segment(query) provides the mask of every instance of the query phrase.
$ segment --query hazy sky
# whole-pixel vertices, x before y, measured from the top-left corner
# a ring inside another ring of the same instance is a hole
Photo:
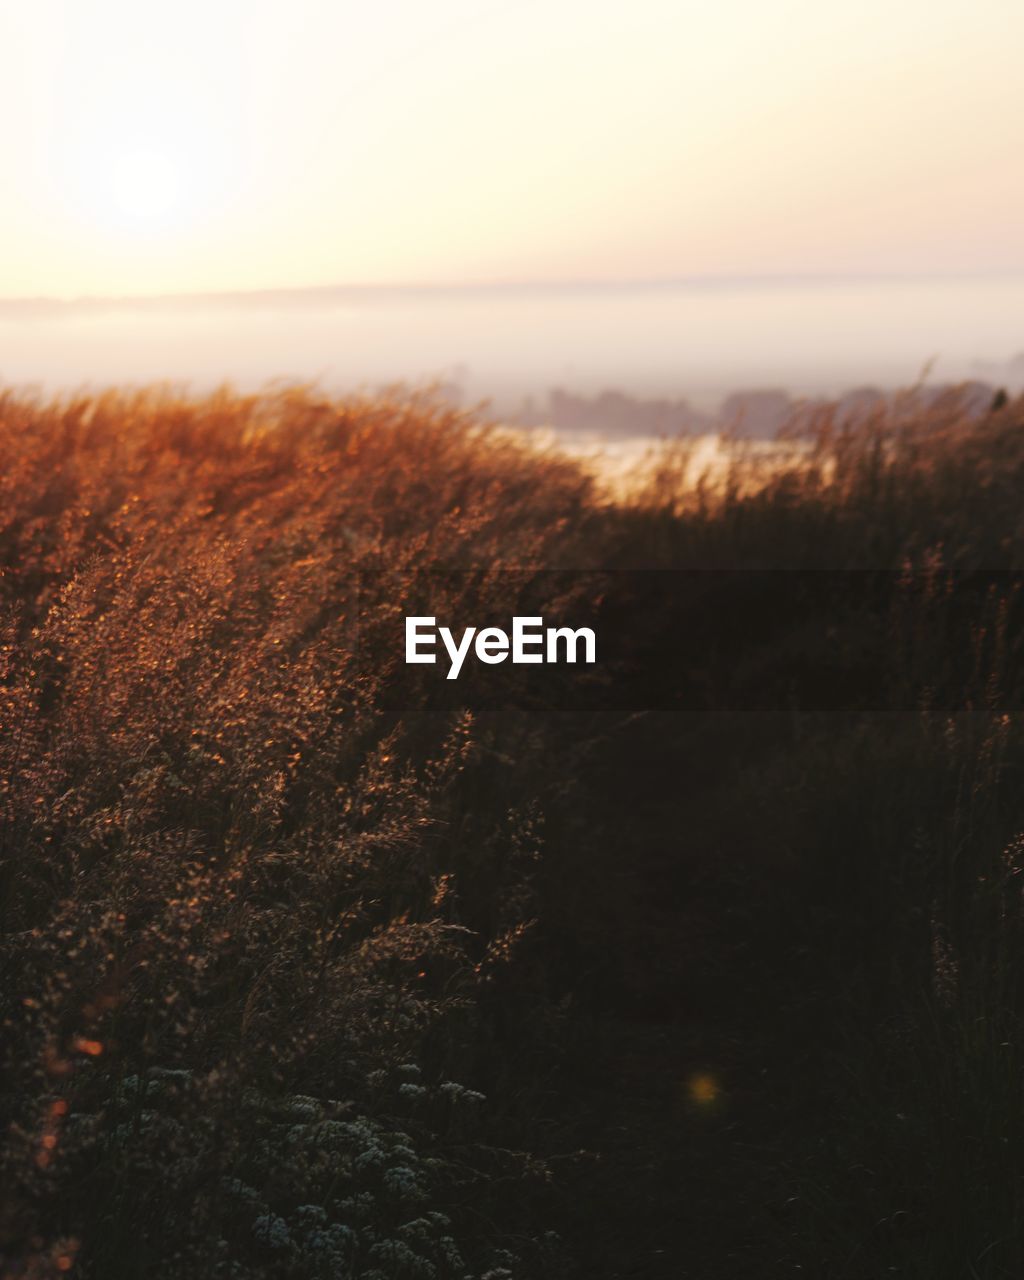
[[[148,293],[345,283],[644,278],[698,274],[995,271],[1024,266],[1024,110],[1019,99],[1024,7],[1020,0],[627,0],[373,0],[176,0],[0,0],[0,296]]]

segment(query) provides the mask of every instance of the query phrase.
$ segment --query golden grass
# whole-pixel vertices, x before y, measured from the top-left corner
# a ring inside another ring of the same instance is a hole
[[[6,1275],[128,1277],[408,1275],[565,1274],[566,1256],[545,1237],[544,1163],[512,1149],[535,1145],[528,1115],[543,1063],[563,1052],[570,997],[618,967],[626,984],[648,981],[613,940],[640,937],[645,874],[684,876],[656,861],[679,841],[678,773],[651,799],[647,780],[693,747],[678,724],[637,752],[634,725],[537,717],[496,706],[476,721],[402,685],[393,624],[430,590],[449,618],[545,601],[546,569],[580,570],[573,591],[615,598],[615,569],[752,568],[1019,569],[1024,561],[1024,405],[971,421],[954,403],[924,410],[910,398],[850,426],[826,409],[768,450],[725,439],[704,467],[684,441],[667,445],[627,490],[612,494],[581,465],[421,396],[333,401],[309,389],[198,397],[157,389],[37,400],[6,392],[0,400],[0,786],[0,911],[6,1070],[1,1110],[8,1133],[0,1243]],[[794,806],[784,800],[756,830],[777,835],[776,879],[739,888],[741,859],[721,871],[750,913],[776,883],[782,898],[833,903],[809,846],[798,874],[792,853],[821,815],[793,837]],[[738,793],[774,769],[807,779],[807,729],[771,746],[745,726],[719,760]],[[842,780],[867,771],[856,730],[835,745],[835,804],[842,808]],[[615,811],[599,761],[641,796],[629,820]],[[965,737],[958,765],[985,779],[1005,775]],[[711,1073],[685,1075],[699,1111],[718,1113]],[[979,931],[941,932],[944,969]],[[496,1091],[492,1122],[462,1078]],[[717,792],[705,781],[688,793],[694,813]],[[945,729],[930,726],[927,750],[942,755]],[[727,832],[738,819],[726,800],[716,818]],[[1001,752],[1013,733],[979,738]],[[976,797],[956,811],[982,822]]]

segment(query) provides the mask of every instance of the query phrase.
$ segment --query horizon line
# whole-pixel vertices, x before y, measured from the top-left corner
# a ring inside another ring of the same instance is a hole
[[[0,308],[83,308],[110,306],[286,301],[319,296],[325,299],[347,295],[460,294],[535,292],[547,290],[582,291],[618,290],[622,289],[723,288],[742,286],[817,286],[880,283],[932,283],[1021,277],[1024,273],[1024,266],[1004,268],[966,269],[951,271],[922,271],[699,273],[659,277],[557,278],[496,279],[487,281],[334,283],[314,285],[286,285],[249,288],[171,291],[130,294],[88,294],[66,295],[42,294],[0,295]]]

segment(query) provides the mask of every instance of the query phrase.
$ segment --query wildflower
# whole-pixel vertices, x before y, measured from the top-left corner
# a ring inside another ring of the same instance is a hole
[[[279,1250],[287,1249],[292,1243],[289,1228],[284,1219],[273,1214],[268,1213],[260,1216],[254,1221],[252,1229],[254,1237],[261,1243],[272,1249]]]

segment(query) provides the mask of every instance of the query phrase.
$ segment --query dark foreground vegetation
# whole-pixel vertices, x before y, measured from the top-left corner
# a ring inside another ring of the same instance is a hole
[[[627,497],[612,498],[572,462],[532,450],[424,400],[329,403],[307,393],[188,400],[157,392],[38,403],[11,395],[0,403],[2,1095],[0,1272],[4,1277],[522,1280],[609,1277],[1018,1277],[1024,1274],[1024,737],[1016,571],[1024,566],[1024,405],[1011,403],[981,419],[907,400],[841,430],[827,412],[769,455],[725,444],[726,467],[699,479],[673,445]],[[693,704],[662,705],[650,680],[632,705],[531,697],[525,675],[472,693],[408,677],[394,625],[421,605],[427,576],[434,610],[461,627],[480,614],[593,608],[610,628],[635,621],[638,663],[686,663]],[[650,570],[714,570],[697,618],[679,593],[650,591]],[[796,568],[816,584],[789,613],[793,575],[776,574],[779,608],[763,575]],[[728,587],[737,568],[762,574],[750,601]]]

